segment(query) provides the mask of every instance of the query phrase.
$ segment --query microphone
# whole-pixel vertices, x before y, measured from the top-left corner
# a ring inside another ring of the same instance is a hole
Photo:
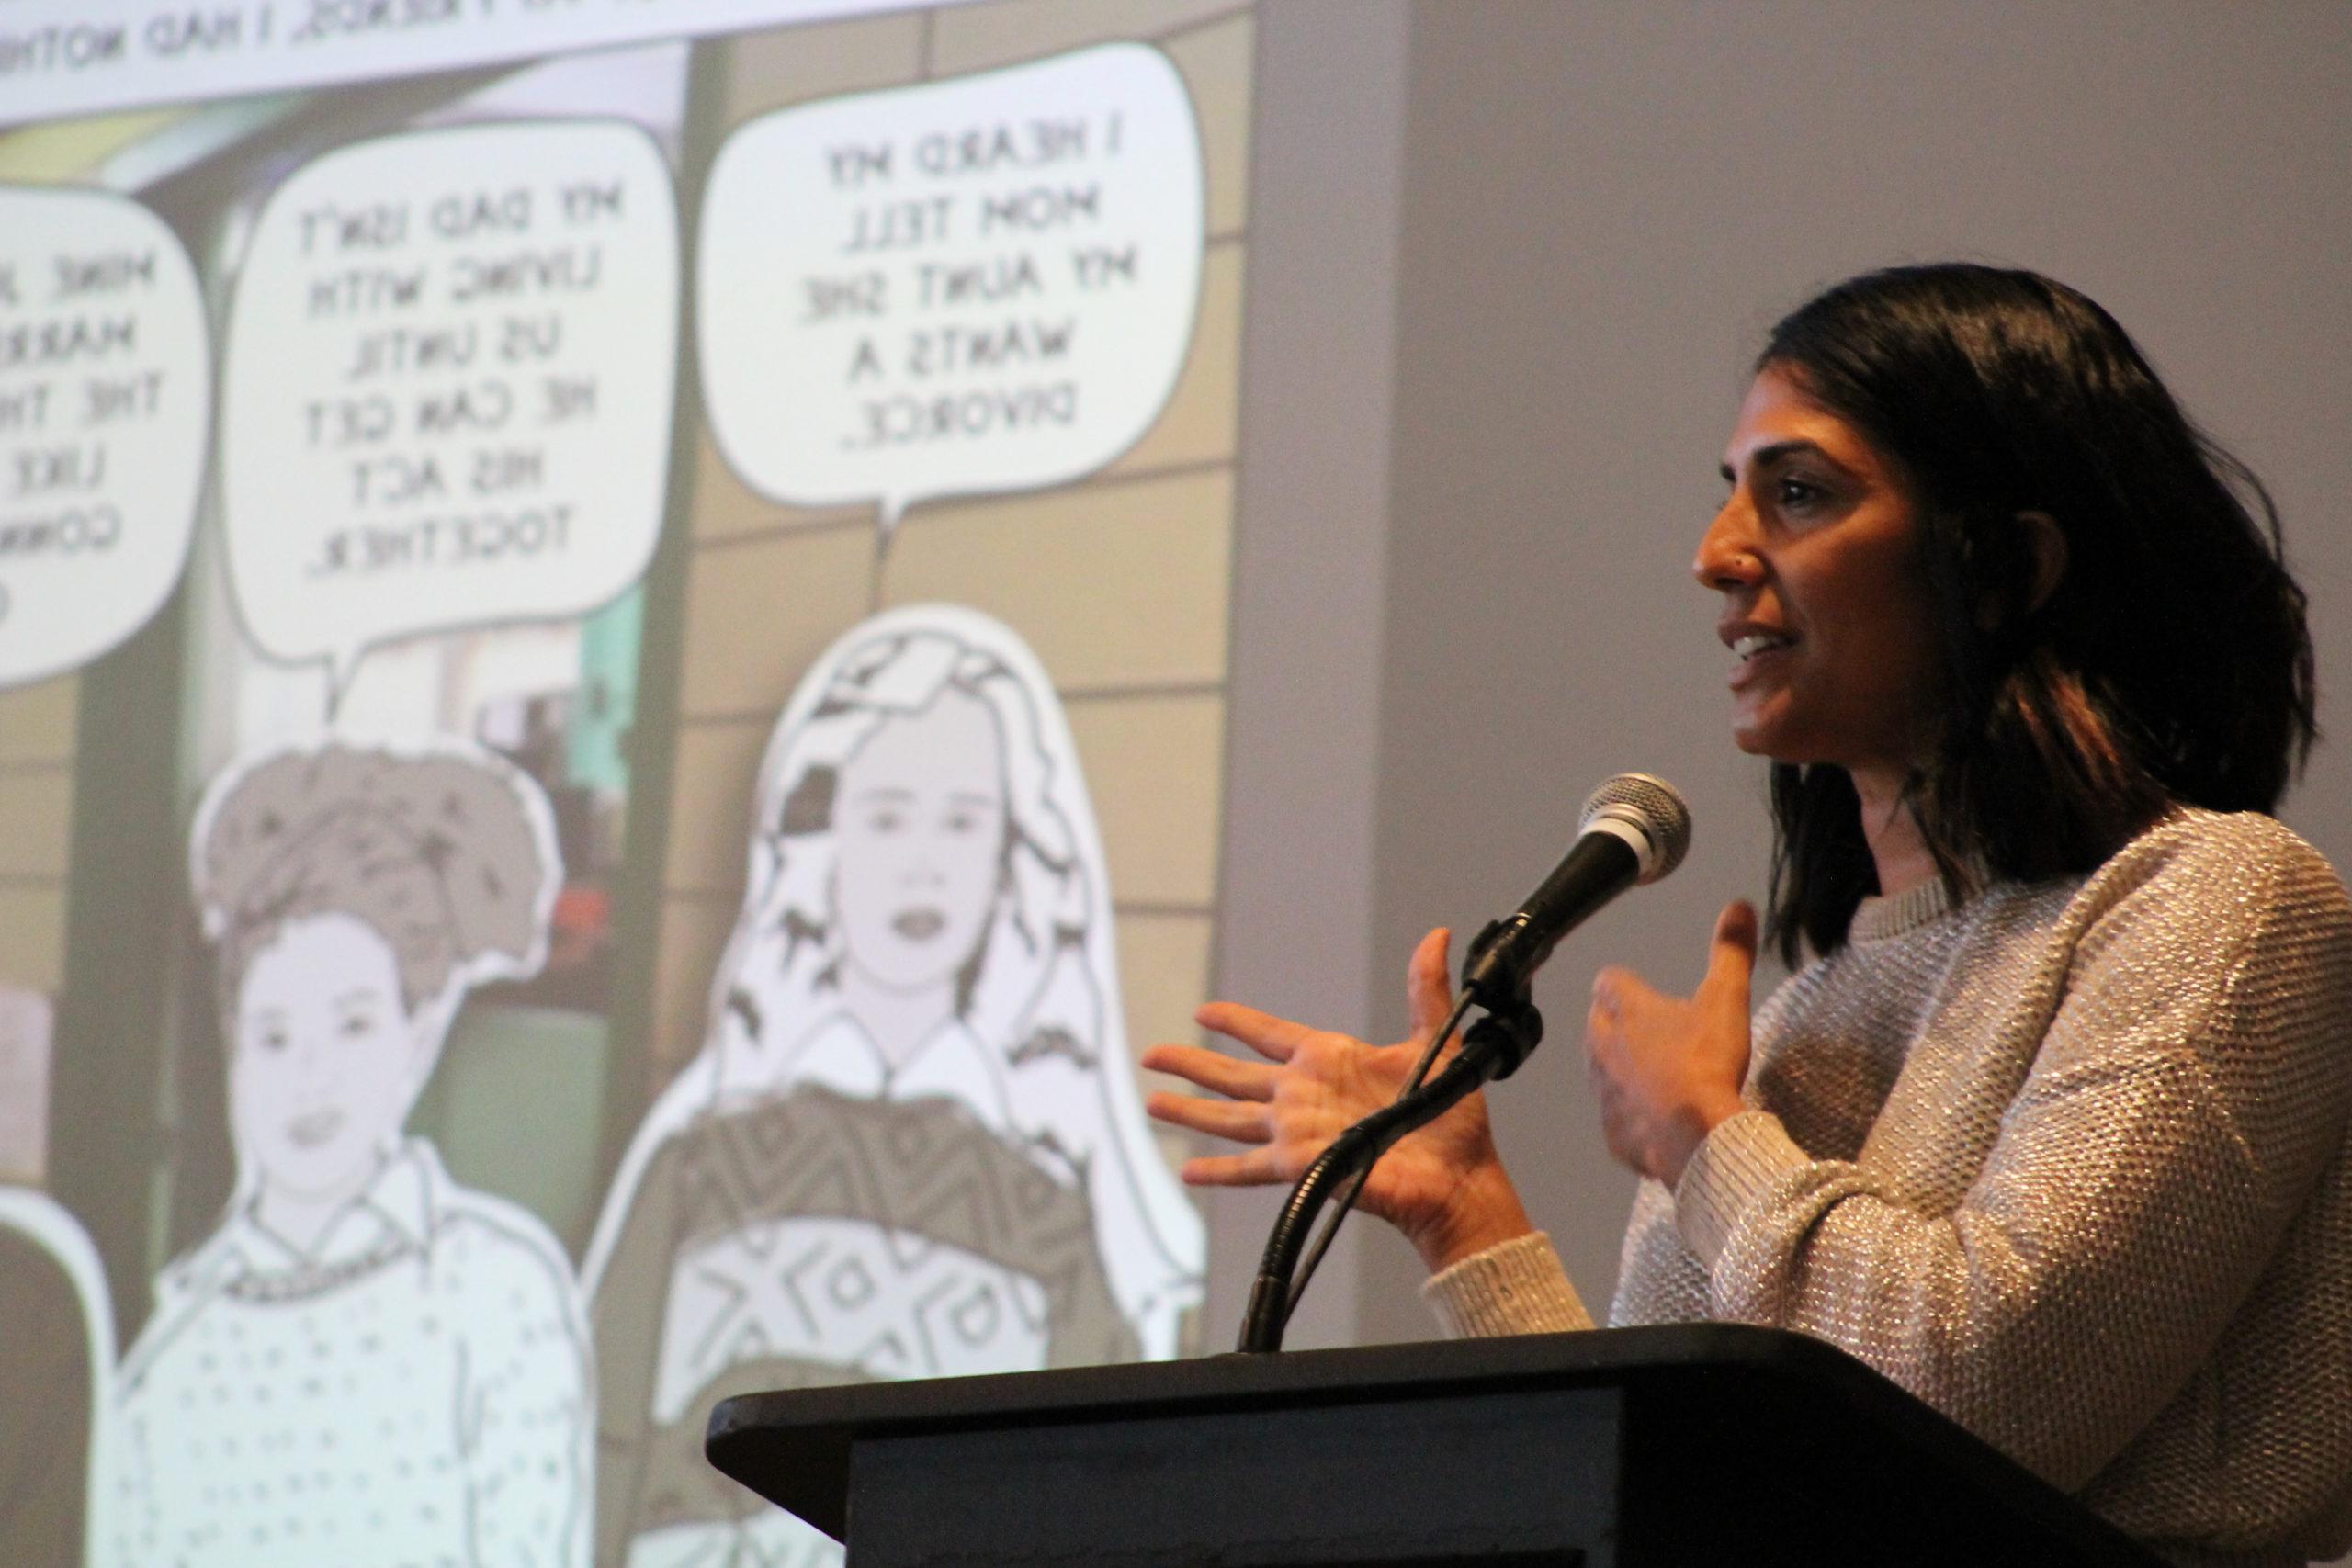
[[[1407,1133],[1426,1124],[1482,1084],[1510,1077],[1542,1038],[1542,1018],[1529,998],[1529,982],[1564,936],[1628,886],[1657,880],[1674,870],[1687,854],[1691,832],[1689,808],[1672,786],[1648,774],[1623,773],[1607,780],[1585,800],[1577,842],[1516,912],[1485,928],[1465,957],[1462,994],[1396,1100],[1347,1128],[1325,1148],[1299,1179],[1272,1232],[1250,1295],[1238,1347],[1242,1352],[1278,1351],[1290,1310],[1377,1158]],[[1294,1287],[1293,1281],[1314,1215],[1351,1176],[1354,1177]],[[1475,1003],[1487,1011],[1464,1034],[1460,1050],[1427,1082],[1421,1078],[1437,1059],[1439,1046]]]
[[[1655,882],[1676,869],[1687,854],[1692,831],[1689,808],[1678,792],[1661,778],[1628,772],[1605,780],[1584,802],[1577,841],[1540,886],[1513,914],[1485,928],[1464,958],[1463,990],[1491,1012],[1523,1006],[1530,982],[1564,936],[1629,886]]]

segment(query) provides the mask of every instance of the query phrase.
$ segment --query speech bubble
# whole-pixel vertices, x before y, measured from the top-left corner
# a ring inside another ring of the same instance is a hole
[[[119,645],[148,622],[172,592],[185,564],[202,479],[211,402],[209,345],[198,281],[186,248],[160,218],[132,200],[100,190],[0,186],[0,687],[28,682],[73,670]]]
[[[486,125],[414,132],[353,144],[304,165],[272,195],[258,219],[234,295],[223,365],[221,476],[228,571],[246,629],[258,647],[283,661],[328,660],[336,701],[369,647],[424,633],[582,614],[614,598],[640,576],[660,533],[671,440],[680,269],[674,187],[654,141],[633,124],[597,120]]]
[[[1181,77],[1166,55],[1144,44],[1114,42],[997,72],[789,107],[747,123],[722,146],[708,180],[698,255],[698,353],[708,417],[723,457],[752,490],[802,507],[876,502],[884,546],[905,508],[926,498],[1040,488],[1080,477],[1111,462],[1148,431],[1172,391],[1192,336],[1201,271],[1204,213],[1199,130]]]

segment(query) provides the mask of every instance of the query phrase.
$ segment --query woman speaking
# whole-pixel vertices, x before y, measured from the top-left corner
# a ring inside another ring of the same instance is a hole
[[[2352,905],[2325,861],[2268,816],[2316,733],[2305,597],[2285,569],[2269,501],[2249,474],[2194,429],[2118,323],[2082,294],[2032,274],[1952,264],[1879,272],[1834,287],[1773,329],[1727,445],[1727,498],[1700,541],[1693,572],[1719,599],[1736,743],[1770,760],[1776,851],[1761,935],[1799,971],[1750,1015],[1758,916],[1744,903],[1723,911],[1697,993],[1670,998],[1621,968],[1597,976],[1584,1038],[1610,1149],[1641,1176],[1610,1322],[1728,1321],[1797,1329],[1841,1346],[2179,1562],[2273,1563],[2341,1551],[2352,1524]],[[1222,1002],[1198,1017],[1263,1060],[1164,1044],[1144,1058],[1213,1094],[1154,1096],[1159,1119],[1252,1146],[1189,1162],[1194,1184],[1290,1182],[1342,1126],[1390,1099],[1449,1007],[1445,932],[1431,931],[1410,961],[1411,1041],[1382,1048]],[[1361,1198],[1414,1241],[1434,1274],[1424,1290],[1450,1331],[1476,1336],[1584,1327],[1592,1320],[1514,1193],[1475,1096],[1391,1151]]]

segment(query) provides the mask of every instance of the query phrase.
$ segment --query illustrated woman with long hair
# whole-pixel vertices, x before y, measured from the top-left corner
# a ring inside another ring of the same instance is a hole
[[[599,1561],[665,1565],[723,1561],[739,1537],[756,1541],[762,1562],[826,1556],[831,1544],[709,1470],[700,1455],[704,1422],[718,1396],[752,1389],[1069,1365],[1174,1354],[1182,1311],[1198,1298],[1205,1238],[1141,1116],[1120,1015],[1102,862],[1076,758],[1042,671],[1010,630],[968,610],[922,606],[864,623],[820,657],[783,712],[763,765],[743,909],[714,983],[705,1046],[649,1115],[616,1181],[588,1265],[602,1369]]]

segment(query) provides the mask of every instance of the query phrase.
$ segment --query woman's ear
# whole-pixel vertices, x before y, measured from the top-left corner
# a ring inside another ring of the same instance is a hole
[[[2044,512],[2031,510],[2018,513],[2015,520],[2024,538],[2028,560],[2027,594],[2020,612],[2030,615],[2041,609],[2052,597],[2062,581],[2068,565],[2069,552],[2065,536],[2054,517]]]
[[[1989,579],[1977,592],[1973,611],[1978,630],[1989,636],[2038,612],[2049,600],[2064,577],[2069,554],[2064,533],[2053,517],[2041,511],[2023,511],[2012,515],[2013,532],[1988,542],[1990,558],[1984,566]]]

